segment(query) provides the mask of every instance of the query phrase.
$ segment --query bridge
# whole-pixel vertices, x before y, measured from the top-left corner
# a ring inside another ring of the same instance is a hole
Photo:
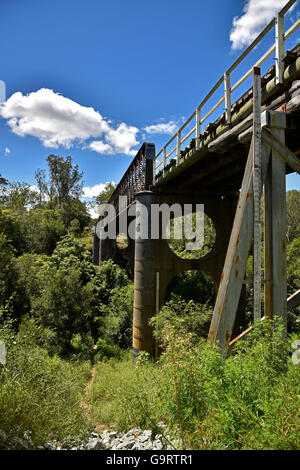
[[[296,1],[291,0],[266,27],[255,40],[220,78],[192,114],[157,154],[153,143],[144,143],[120,181],[109,201],[116,211],[112,217],[100,217],[95,228],[93,258],[95,264],[119,256],[116,238],[104,236],[108,226],[114,221],[118,235],[134,224],[135,240],[129,238],[128,255],[134,274],[133,355],[143,350],[155,356],[156,348],[149,319],[158,312],[165,301],[166,290],[171,280],[181,272],[195,269],[203,271],[213,279],[217,290],[216,300],[208,337],[209,342],[217,342],[225,355],[244,323],[245,279],[246,266],[249,253],[253,251],[253,320],[279,315],[286,324],[287,306],[286,265],[286,174],[300,170],[300,43],[290,51],[285,51],[285,42],[300,26],[298,19],[288,30],[284,30],[284,16]],[[174,204],[204,204],[205,213],[212,219],[216,232],[215,243],[210,252],[198,259],[182,259],[170,249],[166,235],[166,228],[160,218],[159,237],[151,239],[151,206],[166,204],[170,206]],[[235,84],[231,85],[231,74],[270,30],[275,31],[275,43]],[[261,269],[262,230],[260,209],[262,191],[264,191],[264,274]],[[232,95],[249,77],[253,77],[252,86],[233,103]],[[260,76],[260,66],[275,53],[275,63],[264,76]],[[225,87],[221,98],[204,114],[208,101],[215,98],[221,87]],[[208,119],[217,114],[223,102],[226,110],[210,123]],[[147,209],[146,216],[136,218],[142,206]],[[264,313],[262,306],[262,290],[264,290]]]

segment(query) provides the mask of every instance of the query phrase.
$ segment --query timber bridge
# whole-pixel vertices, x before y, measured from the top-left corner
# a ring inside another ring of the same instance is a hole
[[[126,213],[128,224],[133,224],[140,204],[148,209],[145,223],[147,234],[143,236],[143,218],[134,228],[140,235],[128,240],[129,259],[134,271],[133,354],[143,350],[155,356],[155,346],[149,320],[164,304],[167,287],[173,277],[183,271],[196,269],[206,272],[213,280],[218,289],[208,339],[219,344],[225,354],[243,322],[244,308],[246,263],[251,249],[253,253],[253,300],[254,320],[277,315],[286,322],[287,302],[286,267],[286,174],[300,171],[300,51],[300,43],[290,51],[285,51],[285,42],[300,26],[299,18],[286,32],[284,26],[284,16],[296,1],[291,0],[287,4],[225,73],[182,126],[156,155],[154,143],[144,143],[117,186],[109,201],[115,207],[117,234],[126,231],[121,222],[121,214]],[[150,233],[152,204],[204,204],[205,212],[212,220],[216,231],[216,238],[212,250],[200,259],[184,259],[177,256],[170,248],[164,234],[165,227],[160,226],[159,237],[152,239]],[[270,30],[275,30],[275,43],[233,86],[230,79],[234,70]],[[95,226],[93,258],[95,264],[101,264],[102,260],[115,259],[118,251],[116,239],[103,236],[105,229],[102,215]],[[264,271],[262,277],[260,202],[264,188]],[[253,86],[232,104],[232,93],[252,75]],[[275,51],[275,63],[262,78],[259,68]],[[224,85],[224,91],[220,99],[203,115],[204,106]],[[226,110],[211,123],[207,119],[215,113],[223,102]],[[295,305],[299,302],[300,290],[290,301]],[[262,285],[264,290],[264,312],[262,312]],[[127,202],[120,206],[120,196]]]

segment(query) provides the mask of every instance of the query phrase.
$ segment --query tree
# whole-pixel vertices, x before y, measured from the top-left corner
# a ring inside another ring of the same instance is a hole
[[[57,198],[58,206],[62,208],[64,204],[69,203],[72,198],[79,199],[82,192],[83,183],[81,182],[83,173],[79,171],[78,165],[73,165],[71,155],[65,158],[51,154],[47,158],[50,176],[49,189],[50,194]]]
[[[3,198],[6,193],[8,184],[8,182],[0,173],[0,202],[3,202]]]
[[[42,206],[42,205],[45,201],[48,195],[50,197],[48,186],[48,184],[46,180],[46,171],[41,169],[38,169],[35,173],[35,178],[37,185],[39,193],[39,205]]]
[[[295,238],[300,237],[300,191],[296,190],[291,190],[287,192],[286,202],[287,206],[287,239],[289,243]]]
[[[30,187],[31,186],[24,182],[13,182],[8,184],[8,190],[2,202],[3,202],[5,206],[19,212],[23,212],[35,206],[38,200],[38,196],[37,192]]]
[[[96,199],[96,204],[99,205],[103,204],[104,202],[108,202],[111,196],[115,190],[116,189],[116,185],[114,183],[110,182],[106,183],[105,187],[95,199]]]

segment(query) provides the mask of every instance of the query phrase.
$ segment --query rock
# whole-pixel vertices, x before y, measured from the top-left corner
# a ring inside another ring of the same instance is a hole
[[[95,438],[90,438],[86,444],[85,447],[86,450],[103,450],[104,448],[104,444],[103,446],[102,440]]]
[[[94,432],[91,432],[91,436],[95,438],[98,438],[99,436],[100,435]]]
[[[27,442],[23,439],[16,437],[11,438],[9,444],[10,448],[11,448],[15,450],[29,450],[29,447]]]
[[[1,445],[6,443],[8,438],[6,434],[3,430],[0,430],[0,447]]]
[[[55,444],[52,443],[52,442],[48,442],[44,445],[44,449],[49,450],[56,450],[56,448]]]

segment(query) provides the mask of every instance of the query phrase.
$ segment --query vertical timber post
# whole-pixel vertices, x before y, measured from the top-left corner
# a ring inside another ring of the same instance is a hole
[[[253,255],[253,292],[254,322],[261,318],[261,232],[260,209],[261,181],[261,79],[260,70],[258,67],[254,67],[253,72],[253,196],[254,210]]]
[[[281,157],[272,149],[272,153],[267,172],[265,187],[265,204],[264,208],[265,216],[265,316],[271,319],[276,315],[283,320],[285,325],[287,321],[287,304],[286,300],[287,296],[286,275],[286,192],[285,163]],[[285,113],[276,112],[274,113],[270,112],[270,116],[272,132],[284,145],[285,141],[285,134],[286,118]]]

